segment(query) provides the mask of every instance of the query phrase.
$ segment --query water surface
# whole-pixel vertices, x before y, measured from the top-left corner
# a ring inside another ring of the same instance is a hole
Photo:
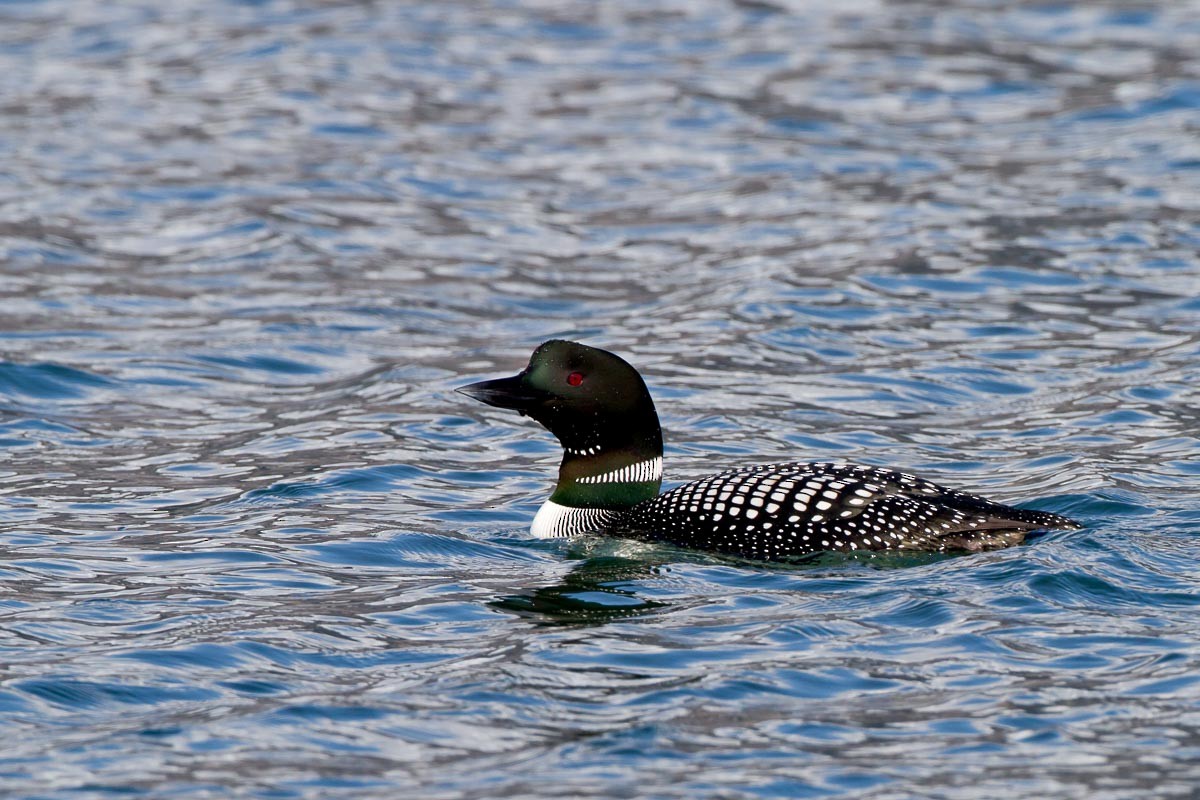
[[[561,797],[1191,797],[1200,778],[1200,499],[1200,59],[1200,5],[1193,2],[1086,3],[756,2],[350,4],[17,2],[0,3],[0,674],[0,788],[10,797],[516,798]],[[525,532],[558,464],[555,442],[529,422],[454,395],[453,386],[514,371],[549,336],[575,337],[623,353],[645,373],[664,420],[669,483],[767,460],[837,459],[908,468],[941,482],[1083,519],[1089,527],[1009,550],[955,558],[822,559],[783,569],[616,541],[534,542]]]

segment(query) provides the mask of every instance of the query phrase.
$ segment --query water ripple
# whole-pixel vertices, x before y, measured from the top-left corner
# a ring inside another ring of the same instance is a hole
[[[1192,796],[1197,780],[1198,444],[1200,325],[1195,123],[1200,32],[1193,3],[1059,4],[663,2],[636,5],[171,3],[88,4],[49,0],[0,4],[0,259],[0,577],[0,788],[10,796],[483,797],[1047,797]],[[826,457],[915,469],[937,480],[1085,520],[1087,531],[1048,533],[1022,548],[970,556],[819,557],[772,567],[617,540],[533,541],[525,530],[557,467],[558,446],[528,421],[464,402],[453,387],[516,369],[549,336],[577,337],[627,354],[645,373],[665,424],[668,484],[741,463]]]

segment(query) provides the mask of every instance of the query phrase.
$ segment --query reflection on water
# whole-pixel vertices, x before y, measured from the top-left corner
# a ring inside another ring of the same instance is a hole
[[[0,793],[8,796],[497,797],[966,797],[1191,796],[1198,779],[1197,663],[1200,292],[1199,6],[1192,2],[1002,4],[679,2],[596,4],[95,3],[31,0],[0,4],[0,560]],[[667,483],[757,461],[832,458],[911,469],[944,483],[1082,519],[1087,531],[1051,534],[1023,547],[959,558],[823,556],[773,567],[609,540],[534,542],[525,533],[557,467],[557,444],[532,423],[462,401],[452,387],[517,368],[549,336],[570,336],[623,353],[645,373],[665,423]]]
[[[516,613],[531,620],[547,624],[575,624],[594,625],[616,620],[643,616],[667,605],[649,598],[639,598],[635,586],[629,586],[630,580],[653,579],[658,573],[656,565],[642,560],[608,556],[591,558],[580,562],[555,585],[536,588],[527,593],[501,597],[492,604],[495,608]]]

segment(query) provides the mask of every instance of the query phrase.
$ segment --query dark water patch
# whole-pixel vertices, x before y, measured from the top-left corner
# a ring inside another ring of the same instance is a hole
[[[282,684],[268,681],[240,680],[222,683],[224,687],[237,692],[254,696],[277,694],[288,690],[286,686]]]
[[[0,361],[0,394],[19,400],[68,400],[84,397],[99,389],[114,388],[115,384],[104,376],[64,365],[47,363],[37,364],[20,364]]]
[[[55,706],[68,710],[83,710],[94,707],[156,705],[165,703],[210,700],[216,697],[214,692],[198,688],[154,686],[93,682],[68,679],[40,679],[14,682],[14,688]]]
[[[211,561],[231,564],[268,563],[275,561],[273,556],[263,553],[241,549],[221,547],[217,549],[202,551],[172,552],[145,553],[142,557],[147,563],[162,562],[184,562],[193,563],[203,561]]]
[[[238,358],[218,356],[197,356],[198,360],[242,370],[247,370],[285,375],[305,375],[318,374],[323,371],[318,367],[291,359],[275,356],[257,355]]]

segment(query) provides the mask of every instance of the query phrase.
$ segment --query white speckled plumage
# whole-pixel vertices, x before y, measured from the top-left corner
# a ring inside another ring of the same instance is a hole
[[[607,525],[618,530],[651,530],[667,541],[687,540],[690,546],[762,559],[773,559],[818,551],[901,550],[939,551],[984,549],[1018,541],[1026,531],[1041,527],[1058,527],[1070,522],[1051,514],[1008,508],[904,473],[882,468],[831,463],[790,463],[758,466],[716,475],[685,484],[633,507]]]

